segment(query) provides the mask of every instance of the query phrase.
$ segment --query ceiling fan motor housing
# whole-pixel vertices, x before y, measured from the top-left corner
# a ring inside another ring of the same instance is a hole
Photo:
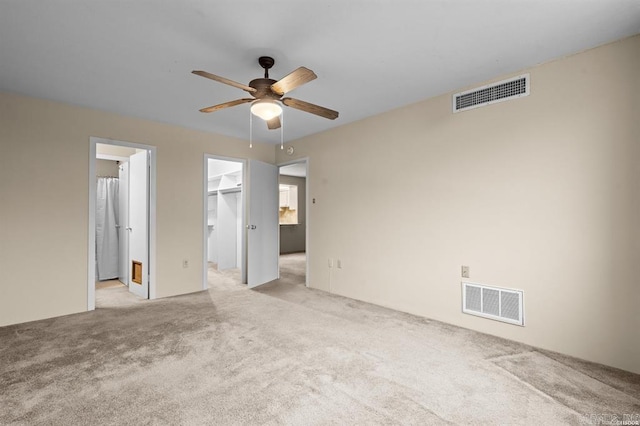
[[[269,78],[258,78],[250,81],[249,86],[256,89],[256,92],[251,93],[251,95],[258,99],[270,98],[275,99],[279,99],[283,96],[272,91],[271,86],[277,81]]]
[[[268,73],[270,68],[272,68],[275,62],[274,58],[267,56],[261,56],[258,60],[259,64],[265,71],[264,78],[253,79],[249,84],[249,86],[257,90],[251,94],[257,99],[262,99],[267,98],[278,99],[283,96],[274,93],[270,86],[276,82],[276,80],[270,79]]]

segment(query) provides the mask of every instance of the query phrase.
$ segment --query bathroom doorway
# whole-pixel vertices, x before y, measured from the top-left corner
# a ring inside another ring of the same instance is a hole
[[[155,298],[155,214],[155,147],[139,144],[91,137],[90,142],[89,249],[88,282],[88,311],[96,308],[97,289],[103,297],[106,293],[103,289],[110,289],[110,304],[126,303],[128,293],[144,299]]]

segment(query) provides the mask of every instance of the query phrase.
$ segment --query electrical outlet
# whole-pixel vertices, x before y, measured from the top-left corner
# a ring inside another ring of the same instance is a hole
[[[189,266],[189,261],[188,259],[184,259],[182,264],[183,268],[188,268]]]
[[[337,267],[338,269],[342,269],[342,263],[340,259],[338,259],[337,262]]]
[[[469,278],[470,276],[470,270],[469,266],[464,266],[464,264],[461,268],[461,276],[464,278]]]
[[[328,261],[328,267],[331,268],[333,267],[333,259],[329,258]]]

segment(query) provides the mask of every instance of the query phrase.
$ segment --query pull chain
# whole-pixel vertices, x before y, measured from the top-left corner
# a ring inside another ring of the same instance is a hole
[[[283,139],[284,125],[284,109],[281,113],[281,119],[280,117],[281,123],[281,150],[285,149],[284,148],[283,144],[284,138]]]
[[[251,111],[249,109],[250,119],[250,142],[249,147],[252,148],[252,124],[253,118],[252,120],[253,115]]]

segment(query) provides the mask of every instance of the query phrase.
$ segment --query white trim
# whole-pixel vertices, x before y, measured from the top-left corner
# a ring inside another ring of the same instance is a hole
[[[310,185],[309,173],[310,167],[310,157],[303,157],[293,160],[291,160],[277,164],[278,168],[289,165],[299,163],[305,163],[306,167],[305,182],[305,245],[306,263],[305,286],[309,288],[310,278],[310,245],[309,241],[310,229],[309,223],[311,200],[309,189]]]
[[[208,176],[208,160],[211,159],[235,162],[242,164],[242,170],[243,178],[241,194],[242,216],[241,229],[243,230],[241,251],[242,255],[241,264],[241,278],[243,283],[246,283],[246,271],[247,267],[246,262],[247,239],[246,224],[246,191],[245,191],[247,179],[247,160],[210,154],[205,153],[203,157],[203,226],[202,230],[203,232],[203,257],[203,266],[202,289],[207,291],[208,287],[208,197],[209,193],[208,188],[209,177]]]
[[[96,143],[90,139],[89,164],[89,209],[88,232],[88,273],[87,278],[88,282],[87,303],[87,311],[95,310],[95,285],[96,265],[95,240],[96,236],[95,225],[96,197],[97,188],[96,187]]]
[[[157,212],[156,208],[157,192],[157,155],[155,147],[148,147],[149,159],[149,240],[149,269],[148,273],[149,293],[149,299],[156,299],[157,297],[156,252],[156,226]]]
[[[88,241],[87,310],[90,311],[95,309],[95,214],[96,182],[95,172],[96,168],[96,147],[97,143],[148,150],[149,155],[149,248],[149,267],[148,271],[149,299],[155,299],[157,295],[156,254],[156,211],[157,189],[156,183],[157,175],[157,156],[156,147],[143,144],[101,138],[91,136],[90,140],[89,163],[89,208]]]
[[[208,198],[209,194],[208,187],[208,158],[207,154],[204,154],[203,159],[203,177],[204,181],[203,186],[203,212],[202,210],[203,218],[203,224],[202,257],[203,263],[202,290],[208,290]]]

